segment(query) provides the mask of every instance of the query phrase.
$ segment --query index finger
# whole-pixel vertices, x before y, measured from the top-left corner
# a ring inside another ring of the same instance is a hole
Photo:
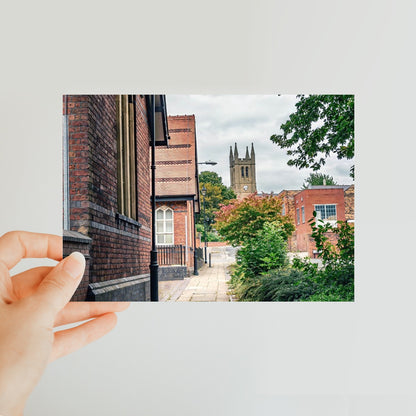
[[[62,259],[62,237],[56,235],[36,233],[21,231],[13,231],[5,234],[0,238],[0,260],[9,270],[15,266],[22,258],[49,258],[58,261]]]

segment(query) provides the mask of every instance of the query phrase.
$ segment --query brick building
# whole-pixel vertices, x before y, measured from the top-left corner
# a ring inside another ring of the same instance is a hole
[[[156,153],[156,199],[157,203],[156,220],[156,238],[159,254],[159,276],[160,280],[175,278],[183,278],[188,273],[194,270],[194,256],[196,243],[195,224],[195,214],[200,212],[199,194],[195,115],[176,115],[168,117],[169,135],[170,139],[167,146],[158,146]]]
[[[295,205],[295,196],[300,190],[284,190],[275,196],[281,198],[282,202],[282,215],[286,215],[292,218],[295,224],[295,216],[296,212]],[[289,251],[297,251],[296,232],[289,239],[288,243],[288,247]]]
[[[293,217],[296,230],[289,244],[290,251],[308,252],[309,257],[317,257],[315,242],[311,236],[311,228],[308,222],[313,216],[313,212],[317,211],[317,218],[334,224],[338,221],[343,221],[354,222],[354,185],[334,185],[332,186],[311,186],[310,188],[299,191],[282,191],[277,195],[282,198],[283,205],[282,213]],[[336,243],[336,235],[328,232],[328,237],[332,243]]]
[[[72,300],[150,300],[150,279],[149,272],[151,241],[151,224],[149,143],[153,134],[164,144],[167,139],[167,122],[165,96],[123,95],[66,95],[63,101],[64,128],[63,141],[64,165],[64,256],[75,250],[81,251],[86,257],[87,263],[85,275]],[[156,102],[155,108],[151,103],[154,98]]]

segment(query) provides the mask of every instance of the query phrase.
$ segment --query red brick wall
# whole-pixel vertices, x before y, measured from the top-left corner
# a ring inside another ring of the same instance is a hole
[[[351,185],[350,187],[346,189],[344,193],[345,199],[345,211],[346,219],[350,221],[354,220],[355,216],[355,208],[354,210],[355,204],[355,189],[354,185]]]
[[[312,258],[313,254],[313,250],[317,247],[315,247],[314,241],[311,237],[311,229],[308,221],[313,217],[314,205],[321,204],[336,204],[337,220],[345,220],[345,213],[344,190],[341,188],[328,188],[326,189],[308,189],[301,191],[294,196],[295,208],[294,217],[296,228],[297,249],[300,251],[307,251]],[[302,215],[301,208],[303,205],[305,209],[305,223],[302,222]],[[300,224],[297,223],[296,214],[296,209],[299,208]],[[331,234],[330,238],[332,242],[336,242],[335,236]]]
[[[295,205],[295,200],[294,196],[300,191],[298,190],[283,190],[276,196],[282,199],[282,212],[287,216],[291,218],[295,218],[295,211],[296,213]],[[291,237],[289,238],[288,243],[288,251],[298,251],[297,244],[296,233],[293,233]],[[284,205],[284,212],[283,210]]]
[[[184,115],[182,116],[169,116],[168,120],[169,136],[170,134],[169,146],[158,146],[156,150],[156,162],[157,166],[156,173],[156,195],[160,196],[167,195],[194,195],[197,193],[196,176],[196,142],[195,115]]]
[[[118,215],[117,190],[117,124],[116,95],[74,95],[67,96],[68,110],[70,211],[71,230],[79,232],[92,238],[90,254],[90,282],[96,282],[148,273],[150,260],[151,217],[150,194],[149,133],[147,124],[145,100],[136,95],[136,126],[137,190],[138,221],[129,221]]]
[[[68,117],[69,150],[68,154],[69,162],[69,184],[70,206],[70,218],[73,223],[72,230],[78,231],[86,235],[88,234],[89,217],[88,204],[89,183],[90,179],[89,170],[90,148],[88,140],[89,114],[89,103],[88,96],[67,96],[67,102],[68,108],[63,110]]]

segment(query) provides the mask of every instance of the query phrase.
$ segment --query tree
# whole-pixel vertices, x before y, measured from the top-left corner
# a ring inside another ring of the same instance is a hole
[[[338,185],[335,181],[332,176],[326,174],[320,173],[311,173],[302,186],[302,189],[306,189],[310,187],[311,186],[324,185],[324,179],[325,181],[325,185]]]
[[[247,243],[260,230],[262,230],[265,223],[270,222],[279,225],[279,231],[284,241],[288,240],[295,228],[291,218],[281,215],[282,203],[281,199],[275,196],[259,197],[253,194],[241,200],[234,200],[229,205],[223,206],[217,214],[215,226],[218,232],[230,243],[235,246]]]
[[[211,183],[212,185],[216,185],[220,186],[223,185],[222,180],[222,179],[216,172],[210,171],[201,171],[199,175],[199,182],[202,183]]]
[[[298,95],[299,100],[296,104],[296,112],[292,113],[287,121],[281,125],[282,134],[272,135],[270,139],[282,148],[287,148],[287,154],[294,157],[288,161],[288,165],[303,168],[311,168],[315,171],[319,170],[325,163],[327,157],[333,152],[339,159],[352,159],[354,155],[354,95]],[[354,178],[354,165],[350,170],[350,175]]]
[[[210,230],[215,220],[215,214],[219,209],[221,205],[228,204],[230,200],[235,199],[236,197],[235,193],[229,188],[222,183],[222,179],[216,172],[204,171],[199,174],[199,186],[200,192],[204,185],[206,189],[205,202],[205,215],[207,222],[208,230]],[[203,211],[203,198],[201,195],[201,211],[197,223],[202,225],[204,224]]]

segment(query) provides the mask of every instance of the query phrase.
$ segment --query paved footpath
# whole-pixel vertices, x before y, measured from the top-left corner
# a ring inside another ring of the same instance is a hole
[[[235,262],[235,255],[236,249],[228,246],[223,247],[212,247],[208,249],[208,253],[211,252],[211,268],[206,263],[199,271],[199,275],[187,278],[183,281],[173,284],[169,287],[162,288],[164,292],[160,299],[162,301],[195,302],[229,302],[232,298],[227,294],[228,286],[227,282],[230,278],[227,269],[229,265]]]

